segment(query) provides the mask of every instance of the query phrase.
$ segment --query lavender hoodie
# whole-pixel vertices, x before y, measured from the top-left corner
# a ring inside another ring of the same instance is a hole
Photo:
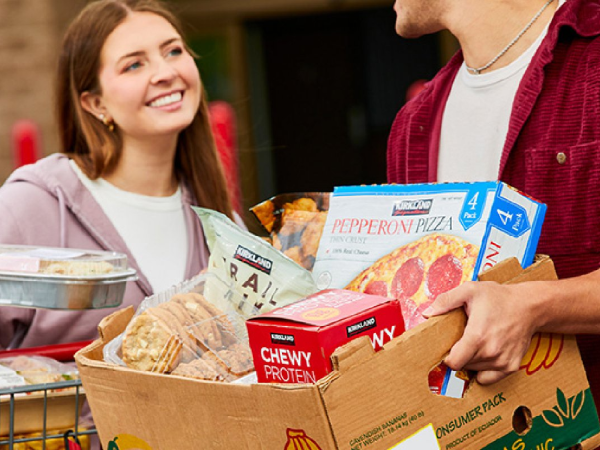
[[[122,307],[129,305],[137,306],[145,297],[153,293],[148,281],[141,271],[127,246],[101,208],[70,166],[68,157],[61,154],[54,154],[34,164],[17,169],[0,189],[0,244],[16,244],[117,251],[127,255],[129,267],[136,268],[139,280],[128,282]],[[93,339],[97,336],[97,326],[101,319],[116,309],[109,309],[78,311],[62,311],[8,307],[0,306],[0,349],[46,345]],[[192,199],[190,191],[183,187],[182,199],[190,247],[186,267],[186,279],[195,275],[207,265],[208,253],[200,222],[189,206]]]

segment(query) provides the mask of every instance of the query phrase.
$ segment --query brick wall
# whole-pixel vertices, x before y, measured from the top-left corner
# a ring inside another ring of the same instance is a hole
[[[85,0],[0,0],[0,183],[13,171],[13,163],[11,145],[11,130],[15,122],[22,119],[33,120],[39,127],[41,135],[41,146],[42,154],[48,154],[58,150],[58,143],[56,131],[53,98],[54,75],[58,51],[65,26],[83,5]]]

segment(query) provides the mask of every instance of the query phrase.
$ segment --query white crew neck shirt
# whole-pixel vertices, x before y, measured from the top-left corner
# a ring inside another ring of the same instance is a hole
[[[513,102],[524,73],[547,33],[547,26],[531,46],[517,59],[507,66],[487,73],[476,75],[469,73],[464,62],[457,73],[443,114],[439,149],[437,182],[464,182],[498,180],[500,161],[509,125]],[[559,0],[559,8],[564,4],[566,0]]]
[[[70,163],[83,184],[89,191],[111,221],[133,255],[140,269],[147,278],[154,292],[161,292],[184,280],[188,251],[187,229],[183,209],[181,188],[177,189],[176,193],[168,197],[156,197],[137,194],[121,190],[102,178],[91,180],[85,175],[72,159]]]

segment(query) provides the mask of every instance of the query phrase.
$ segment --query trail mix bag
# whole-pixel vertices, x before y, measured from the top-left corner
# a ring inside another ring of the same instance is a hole
[[[223,214],[209,209],[193,207],[202,222],[204,232],[211,254],[209,260],[208,272],[213,273],[223,280],[229,280],[242,299],[235,307],[245,317],[267,312],[275,308],[288,305],[316,292],[317,288],[309,271],[301,267],[267,242],[249,232],[242,229]],[[209,296],[212,288],[209,282],[206,288]]]

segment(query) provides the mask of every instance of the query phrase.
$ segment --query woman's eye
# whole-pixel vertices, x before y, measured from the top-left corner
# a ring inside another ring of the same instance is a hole
[[[168,55],[171,56],[177,56],[182,54],[183,53],[183,49],[179,47],[177,47],[170,50],[169,49]]]
[[[126,72],[138,69],[140,66],[141,68],[141,63],[139,62],[133,62],[125,67],[124,72]]]

